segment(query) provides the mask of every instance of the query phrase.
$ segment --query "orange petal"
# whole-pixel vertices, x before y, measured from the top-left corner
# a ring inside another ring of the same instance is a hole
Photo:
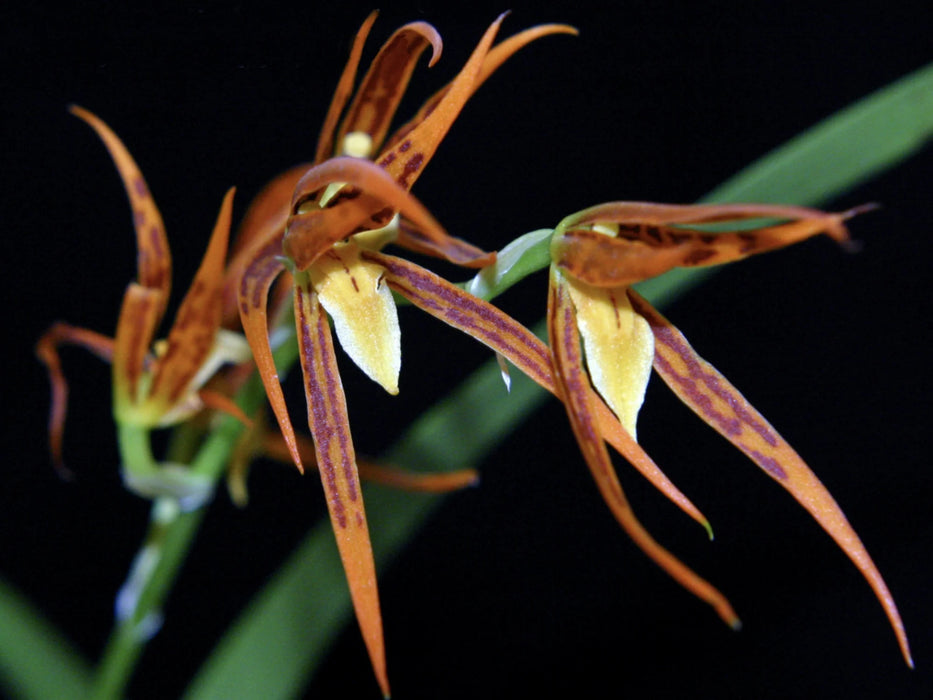
[[[799,456],[773,428],[722,375],[697,354],[678,330],[637,293],[630,291],[629,295],[637,311],[649,322],[656,339],[655,369],[677,396],[701,418],[743,452],[793,496],[817,521],[847,554],[868,581],[882,605],[895,632],[903,655],[909,666],[913,666],[905,630],[892,596],[864,546],[836,502],[819,480]]]
[[[143,398],[140,394],[140,382],[161,311],[164,307],[163,293],[158,289],[143,286],[136,283],[130,283],[124,296],[114,340],[112,369],[114,398],[114,411],[117,419],[133,423],[151,424],[158,416],[134,416],[134,410]]]
[[[285,252],[295,263],[299,270],[305,270],[337,242],[356,232],[361,226],[365,228],[370,216],[386,208],[394,210],[413,222],[430,242],[445,253],[452,262],[467,265],[484,265],[494,259],[494,254],[487,254],[450,236],[423,205],[405,189],[397,184],[383,169],[372,163],[358,158],[339,157],[330,159],[308,171],[297,184],[292,206],[296,211],[309,194],[313,194],[331,182],[345,182],[357,189],[345,195],[338,194],[339,204],[294,215],[289,220],[283,247]]]
[[[243,330],[251,349],[268,398],[294,462],[300,471],[304,471],[295,436],[278,376],[269,340],[269,331],[267,307],[269,290],[272,284],[284,268],[281,258],[281,237],[275,237],[261,246],[252,246],[250,262],[245,267],[239,284],[239,307]]]
[[[488,28],[461,71],[450,84],[443,97],[432,111],[400,141],[378,157],[378,162],[404,189],[409,189],[427,164],[475,88],[475,83],[500,25],[504,18],[504,13]]]
[[[141,286],[161,290],[162,307],[158,310],[160,319],[169,296],[171,281],[171,258],[162,218],[140,170],[124,145],[112,130],[94,114],[73,104],[68,110],[90,125],[97,133],[107,148],[119,172],[132,208],[137,241],[137,281]]]
[[[623,286],[653,277],[676,267],[702,266],[725,263],[792,244],[824,232],[842,243],[849,238],[843,221],[864,209],[860,208],[841,213],[828,213],[801,207],[773,205],[668,205],[622,202],[597,205],[562,222],[552,244],[552,257],[560,268],[573,277],[597,286]],[[764,218],[791,219],[788,223],[757,227],[735,232],[713,233],[682,228],[690,225],[736,222]]]
[[[291,200],[296,184],[309,168],[311,164],[302,164],[282,173],[267,184],[251,202],[238,229],[232,248],[225,276],[223,324],[227,328],[239,323],[238,304],[239,283],[245,268],[250,263],[253,246],[262,246],[270,240],[276,238],[281,239],[291,210]]]
[[[208,389],[202,389],[198,391],[198,396],[205,407],[225,413],[235,418],[242,423],[245,427],[251,427],[252,421],[232,399],[225,395]]]
[[[378,14],[377,10],[370,13],[359,29],[355,37],[348,60],[342,73],[333,97],[323,126],[319,136],[314,164],[322,162],[334,154],[333,134],[341,114],[352,91],[358,66],[366,39]]]
[[[392,289],[431,315],[470,335],[496,352],[504,356],[521,371],[546,390],[556,394],[550,353],[546,345],[530,331],[496,307],[470,294],[423,268],[405,260],[371,251],[363,251],[362,257],[377,263],[386,270],[386,281]],[[687,514],[710,531],[708,520],[702,514],[674,485],[624,429],[614,414],[594,392],[593,399],[596,403],[600,430],[605,438],[649,481]]]
[[[548,310],[548,327],[550,344],[554,357],[557,394],[565,404],[574,434],[602,495],[619,523],[641,549],[685,588],[712,606],[726,623],[736,629],[740,622],[724,596],[658,544],[637,520],[626,499],[616,476],[600,430],[588,376],[585,372],[573,304],[558,271],[552,268]]]
[[[206,253],[189,290],[179,308],[173,325],[168,337],[165,353],[159,358],[154,374],[150,396],[155,405],[174,406],[190,388],[190,383],[210,353],[221,321],[224,266],[231,223],[233,197],[235,191],[232,187],[225,195]]]
[[[373,152],[364,157],[370,157],[380,148],[415,67],[423,51],[430,46],[433,52],[429,65],[433,66],[440,56],[442,48],[442,40],[436,29],[426,22],[413,22],[396,30],[383,46],[372,63],[357,92],[338,133],[336,146],[339,153],[346,135],[353,132],[367,133],[371,139]]]
[[[483,60],[483,64],[472,86],[472,92],[476,91],[501,65],[519,50],[533,41],[544,36],[561,33],[575,35],[579,32],[569,25],[555,24],[545,24],[532,27],[516,34],[503,41],[491,48]],[[425,102],[414,117],[394,133],[388,143],[392,146],[399,141],[427,117],[444,97],[450,88],[449,83]]]
[[[357,465],[360,479],[403,490],[415,492],[444,493],[477,484],[479,480],[479,473],[473,469],[463,469],[440,473],[415,472],[391,465],[357,458]],[[281,461],[290,461],[290,455],[280,434],[276,432],[267,432],[263,438],[262,451],[268,457]],[[297,437],[299,451],[306,466],[316,466],[315,447],[313,441],[299,433]]]
[[[383,631],[371,542],[368,531],[344,396],[327,318],[307,277],[303,276],[295,284],[295,319],[308,408],[308,421],[315,443],[317,462],[342,562],[346,573],[355,610],[375,673],[385,697],[390,696],[385,664]]]
[[[63,343],[81,346],[89,350],[107,362],[112,361],[114,346],[113,340],[96,332],[59,322],[50,327],[37,342],[35,350],[38,357],[46,366],[52,390],[51,405],[48,428],[50,449],[53,464],[62,476],[70,476],[62,461],[62,442],[67,410],[68,390],[67,382],[62,371],[57,349]]]

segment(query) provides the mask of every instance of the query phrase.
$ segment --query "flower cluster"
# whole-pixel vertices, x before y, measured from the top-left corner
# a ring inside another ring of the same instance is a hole
[[[680,332],[631,287],[673,268],[720,264],[779,248],[824,233],[843,243],[848,238],[844,222],[860,209],[836,214],[788,205],[668,205],[628,202],[602,204],[572,215],[547,234],[549,253],[548,344],[486,300],[399,255],[382,252],[389,245],[487,272],[503,265],[496,256],[450,235],[410,191],[469,98],[512,54],[542,36],[576,31],[566,25],[540,25],[495,44],[502,16],[490,26],[459,73],[406,122],[389,134],[398,106],[420,56],[430,48],[432,66],[443,47],[436,29],[420,21],[400,27],[384,44],[354,91],[363,46],[375,19],[375,12],[361,26],[334,96],[311,163],[295,167],[272,181],[248,209],[230,257],[226,259],[233,190],[227,193],[203,263],[165,341],[152,342],[169,294],[170,264],[163,224],[139,170],[115,135],[95,116],[78,108],[72,110],[99,133],[117,165],[133,207],[139,254],[138,279],[128,287],[114,339],[58,323],[39,341],[38,352],[48,366],[53,386],[52,453],[60,465],[66,388],[55,348],[62,343],[80,344],[113,363],[114,413],[121,431],[146,430],[185,421],[202,408],[219,409],[251,422],[226,395],[205,388],[224,362],[257,367],[279,428],[250,443],[290,457],[301,471],[311,461],[318,469],[357,617],[380,687],[389,692],[374,562],[359,479],[361,467],[378,478],[395,473],[357,462],[331,331],[357,366],[391,394],[397,394],[401,357],[396,295],[483,343],[557,397],[565,405],[574,435],[600,492],[621,526],[654,561],[734,627],[740,623],[726,598],[655,541],[636,519],[616,476],[606,442],[698,522],[707,520],[659,469],[636,441],[636,421],[652,367],[689,407],[794,496],[849,555],[874,589],[910,662],[905,632],[887,587],[842,511],[806,464],[733,386],[691,348]],[[272,343],[291,301],[312,441],[295,433],[279,381]],[[182,465],[155,464],[151,459],[123,466],[128,485],[144,495],[205,499],[211,486],[194,484]],[[729,225],[730,231],[713,231],[708,226]]]

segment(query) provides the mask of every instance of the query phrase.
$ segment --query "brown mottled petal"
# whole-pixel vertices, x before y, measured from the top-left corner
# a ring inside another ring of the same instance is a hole
[[[123,416],[129,416],[134,406],[143,398],[138,395],[138,385],[161,312],[164,307],[163,293],[158,289],[146,287],[136,283],[130,283],[124,295],[114,341],[112,367],[114,398],[114,410],[118,420]]]
[[[476,79],[505,14],[503,14],[488,28],[463,68],[451,83],[446,93],[433,110],[408,135],[389,150],[381,154],[376,161],[404,188],[409,190],[427,164],[473,91]]]
[[[171,258],[162,218],[140,170],[122,142],[110,128],[94,114],[76,105],[71,105],[69,111],[84,121],[95,130],[108,150],[118,170],[131,205],[137,241],[137,282],[144,287],[160,290],[163,305],[159,311],[160,319],[169,296],[171,283]]]
[[[569,25],[555,24],[545,24],[533,27],[518,33],[492,47],[484,59],[483,64],[472,86],[471,94],[477,90],[501,65],[519,50],[531,42],[541,37],[553,34],[578,34],[577,30]],[[422,106],[413,118],[395,131],[386,146],[393,146],[399,142],[431,113],[451,88],[449,83],[429,98]]]
[[[244,270],[251,260],[251,256],[254,250],[262,247],[272,239],[281,239],[291,210],[291,200],[296,184],[309,168],[311,164],[302,164],[280,174],[266,185],[249,205],[235,237],[225,275],[223,321],[224,327],[232,327],[239,323],[238,302],[239,283]]]
[[[470,268],[480,268],[494,263],[496,258],[496,252],[488,253],[477,247],[459,238],[448,235],[439,236],[423,231],[406,220],[400,220],[397,235],[395,242],[399,246],[418,253],[443,258]]]
[[[426,48],[432,47],[432,55],[429,65],[433,66],[440,57],[442,49],[442,40],[436,29],[426,22],[413,22],[396,30],[383,46],[372,63],[357,92],[338,133],[335,146],[339,149],[345,136],[352,132],[362,132],[371,136],[374,152],[380,148],[418,60]]]
[[[253,247],[251,260],[244,270],[239,284],[239,303],[241,323],[268,398],[293,461],[300,471],[304,471],[295,436],[278,376],[269,340],[268,309],[268,296],[271,285],[284,269],[281,259],[281,237],[275,237],[261,247]]]
[[[189,290],[179,308],[169,335],[165,352],[158,360],[153,379],[150,396],[155,405],[174,406],[190,389],[189,385],[210,353],[221,321],[224,269],[231,222],[233,198],[236,189],[232,188],[225,195],[206,253]]]
[[[69,475],[62,458],[62,441],[67,411],[68,387],[61,365],[57,349],[62,344],[76,345],[85,348],[107,362],[112,362],[114,347],[113,339],[90,330],[59,322],[49,328],[37,342],[35,350],[37,356],[46,367],[52,389],[51,406],[48,426],[50,451],[54,467],[63,475]]]
[[[823,232],[840,241],[846,241],[848,235],[843,222],[859,210],[833,214],[805,208],[769,205],[703,205],[697,206],[655,205],[639,203],[613,203],[595,208],[579,222],[568,225],[566,221],[562,223],[563,232],[555,236],[552,246],[552,256],[559,267],[571,276],[596,286],[607,287],[627,285],[656,276],[673,268],[721,264],[790,245]],[[734,232],[711,233],[675,228],[671,224],[682,225],[740,221],[758,218],[793,219],[786,223]],[[583,227],[596,224],[618,224],[618,236],[610,236]]]
[[[334,147],[333,136],[340,116],[353,89],[356,74],[364,45],[373,24],[378,14],[378,9],[370,13],[359,29],[355,37],[348,60],[343,70],[320,133],[314,160],[315,165],[334,155]]]
[[[636,310],[649,322],[656,338],[654,367],[675,394],[701,418],[743,452],[796,499],[830,535],[846,553],[868,581],[882,605],[895,632],[903,655],[909,666],[913,666],[905,630],[892,596],[864,546],[838,505],[816,476],[799,456],[773,428],[721,374],[698,355],[679,331],[641,296],[630,290],[629,295]]]
[[[344,393],[337,366],[331,334],[326,315],[307,277],[302,275],[295,283],[295,319],[308,411],[308,422],[315,444],[317,462],[338,547],[348,581],[355,611],[372,664],[384,696],[390,696],[386,671],[382,623],[372,549],[359,482]]]
[[[589,380],[584,368],[573,304],[558,271],[552,268],[548,307],[548,325],[549,339],[554,358],[557,395],[564,402],[574,434],[599,489],[618,522],[640,548],[680,584],[699,598],[710,604],[727,624],[735,628],[741,623],[726,598],[717,590],[657,543],[637,520],[620,486],[602,437]]]
[[[549,392],[556,393],[550,352],[545,344],[526,328],[494,306],[471,295],[440,277],[406,260],[372,251],[363,251],[362,257],[378,263],[386,270],[386,281],[392,289],[431,315],[473,337],[494,351],[504,356],[521,371]],[[599,427],[604,437],[616,449],[649,481],[688,515],[709,530],[708,520],[674,485],[626,431],[609,408],[594,392]]]
[[[445,253],[458,256],[449,258],[453,262],[465,265],[488,264],[490,253],[478,258],[459,247],[448,244],[454,240],[419,201],[405,189],[400,186],[381,168],[369,161],[348,157],[339,157],[330,159],[308,171],[300,180],[293,199],[293,207],[300,204],[305,194],[315,192],[331,182],[345,182],[366,194],[346,199],[334,206],[294,215],[289,220],[283,247],[285,252],[295,263],[298,270],[305,270],[334,244],[355,232],[371,215],[385,208],[395,210],[414,223],[427,239]]]

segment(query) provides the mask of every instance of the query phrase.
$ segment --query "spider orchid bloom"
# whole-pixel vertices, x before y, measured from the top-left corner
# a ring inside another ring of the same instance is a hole
[[[121,141],[105,123],[89,111],[73,106],[70,111],[90,125],[104,142],[120,174],[132,208],[138,249],[136,280],[127,286],[114,338],[62,323],[54,324],[38,342],[37,353],[48,369],[53,390],[49,429],[53,462],[62,471],[62,443],[68,391],[56,349],[63,343],[79,345],[112,363],[114,417],[119,427],[122,448],[131,443],[136,448],[122,451],[124,480],[128,487],[145,497],[172,496],[183,500],[188,507],[197,506],[209,495],[211,485],[179,465],[155,463],[148,449],[147,431],[179,423],[205,407],[216,408],[249,422],[228,397],[203,388],[223,363],[249,360],[249,347],[240,335],[220,329],[224,266],[231,219],[233,188],[226,193],[206,253],[191,287],[180,306],[168,337],[153,344],[153,337],[166,308],[170,288],[171,260],[162,219],[140,170]]]
[[[429,100],[414,117],[386,139],[389,127],[419,56],[431,46],[431,65],[440,57],[442,42],[434,27],[420,21],[400,27],[381,48],[347,108],[364,42],[376,17],[373,12],[359,30],[322,129],[314,165],[297,179],[295,169],[275,180],[261,196],[240,254],[231,262],[229,279],[235,280],[241,322],[291,458],[303,470],[302,452],[289,418],[272,355],[269,337],[269,292],[279,275],[289,273],[294,283],[294,314],[315,456],[356,614],[383,695],[389,695],[375,570],[343,389],[339,376],[328,315],[332,319],[339,342],[356,365],[391,394],[397,393],[401,358],[398,320],[392,293],[395,277],[381,259],[366,258],[389,243],[471,267],[483,267],[496,257],[449,235],[409,192],[469,97],[507,58],[534,39],[551,33],[576,33],[570,26],[544,25],[526,30],[492,47],[503,14],[488,29],[456,78]],[[292,196],[284,201],[279,198],[288,184],[294,184]]]
[[[678,266],[687,267],[725,263],[781,247],[824,233],[841,243],[849,241],[844,221],[867,208],[860,208],[841,213],[827,213],[799,207],[762,205],[710,205],[686,206],[620,202],[596,206],[563,220],[552,237],[548,326],[558,386],[578,442],[601,489],[612,466],[596,425],[596,412],[590,382],[611,407],[630,434],[635,437],[635,423],[652,367],[685,404],[780,484],[816,519],[853,561],[874,590],[894,630],[906,663],[913,667],[905,630],[890,592],[861,541],[828,491],[792,448],[723,376],[697,354],[679,331],[630,286]],[[695,229],[698,225],[749,221],[774,218],[785,222],[726,233],[711,233]],[[662,553],[638,539],[646,537],[638,527],[630,532],[649,554],[666,567]]]

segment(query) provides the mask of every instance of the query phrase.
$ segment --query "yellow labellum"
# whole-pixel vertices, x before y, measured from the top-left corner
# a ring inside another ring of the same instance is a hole
[[[592,382],[627,431],[635,438],[637,416],[643,401],[652,366],[654,351],[654,337],[648,323],[634,311],[623,288],[598,288],[564,275],[576,313],[577,323],[583,342],[587,365]]]
[[[334,329],[342,347],[363,372],[392,394],[397,394],[401,360],[400,333],[396,306],[390,290],[383,282],[385,271],[381,266],[360,259],[360,248],[352,240],[336,245],[316,261],[308,270],[314,288],[322,305],[331,317]]]

